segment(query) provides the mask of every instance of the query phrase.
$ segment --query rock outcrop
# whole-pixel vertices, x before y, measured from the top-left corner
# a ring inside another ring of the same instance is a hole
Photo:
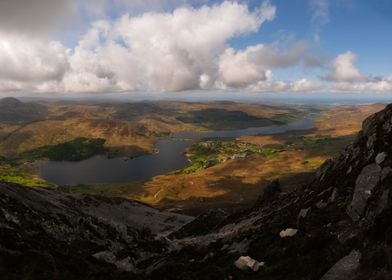
[[[26,189],[16,186],[0,184],[0,274],[17,279],[23,276],[46,279],[108,279],[276,279],[392,279],[392,206],[390,189],[392,185],[392,104],[363,122],[363,129],[353,143],[335,159],[328,161],[318,170],[314,181],[293,192],[282,192],[277,182],[271,186],[267,198],[261,199],[251,208],[231,215],[224,212],[207,213],[193,220],[189,217],[162,212],[137,203],[119,199],[108,199],[95,196],[69,195],[48,191]]]

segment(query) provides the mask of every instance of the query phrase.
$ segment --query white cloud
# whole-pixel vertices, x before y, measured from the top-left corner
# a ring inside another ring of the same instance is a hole
[[[267,71],[271,68],[283,68],[295,65],[303,58],[308,47],[305,43],[296,43],[289,52],[284,53],[279,51],[277,47],[273,45],[263,45],[261,44],[249,47],[244,50],[237,51],[232,48],[226,49],[219,59],[219,83],[235,87],[244,86],[261,81],[267,80]]]
[[[299,80],[291,82],[283,81],[275,81],[271,79],[268,79],[264,81],[260,81],[254,84],[248,86],[245,90],[252,92],[277,92],[275,93],[282,92],[315,92],[323,90],[325,87],[321,84],[304,78]]]
[[[325,59],[312,55],[307,44],[302,42],[287,44],[283,51],[279,43],[253,45],[240,50],[230,47],[229,42],[233,38],[258,31],[265,22],[275,19],[276,8],[267,1],[255,10],[249,10],[247,5],[229,1],[214,5],[195,8],[187,5],[191,0],[166,0],[162,2],[154,0],[148,3],[155,6],[147,9],[165,10],[173,4],[181,7],[165,12],[151,12],[138,15],[127,14],[115,20],[103,20],[94,22],[75,47],[67,50],[61,43],[25,35],[24,27],[29,21],[23,21],[11,31],[0,31],[0,77],[0,91],[75,92],[105,92],[138,90],[173,91],[200,89],[242,90],[258,92],[281,92],[285,91],[302,92],[326,90],[335,91],[392,91],[392,77],[375,79],[362,75],[355,65],[356,57],[354,53],[348,52],[341,54],[332,62],[329,73],[326,78],[330,83],[322,83],[304,78],[300,78],[296,81],[277,81],[272,74],[275,68],[292,67],[302,63],[305,67],[319,67],[325,63]],[[99,10],[109,2],[118,8],[127,5],[127,9],[143,9],[147,2],[141,1],[109,0],[96,0],[103,5],[94,12],[96,16],[107,13],[105,9]],[[33,29],[43,28],[41,20],[31,20]],[[57,5],[68,5],[66,0]],[[88,0],[85,5],[92,5],[92,0]],[[49,11],[57,10],[52,5]],[[0,23],[9,21],[0,18]],[[42,5],[46,0],[39,0]],[[38,15],[43,16],[47,10]]]
[[[320,84],[320,83],[309,80],[305,78],[303,78],[291,84],[291,91],[298,92],[303,92],[318,91],[323,89],[323,85]]]
[[[363,81],[367,79],[366,77],[359,72],[355,65],[356,59],[356,55],[350,51],[345,52],[345,53],[338,55],[332,63],[331,67],[330,72],[326,78],[329,80],[337,82],[354,82]]]
[[[254,84],[252,84],[247,87],[246,86],[246,91],[255,92],[285,92],[290,90],[290,86],[287,82],[281,81],[275,81],[266,79],[268,80],[264,81],[260,81]]]
[[[229,39],[241,35],[257,31],[264,22],[273,19],[275,15],[275,7],[266,2],[254,11],[249,11],[246,5],[226,1],[221,4],[210,7],[206,6],[196,9],[187,7],[177,9],[172,13],[149,13],[136,17],[126,15],[112,23],[105,21],[96,23],[81,41],[70,58],[72,72],[67,74],[64,80],[64,89],[74,91],[94,90],[100,87],[104,90],[143,90],[174,91],[195,89],[211,87],[217,76],[219,56],[224,50]]]
[[[225,50],[228,40],[234,37],[257,31],[264,22],[273,19],[275,15],[275,7],[266,1],[257,9],[250,11],[246,5],[226,1],[218,5],[204,6],[199,8],[185,7],[176,9],[170,13],[146,13],[139,16],[126,15],[115,21],[99,21],[94,24],[73,50],[66,50],[60,43],[29,37],[21,32],[0,32],[0,63],[5,66],[0,69],[0,89],[5,90],[9,89],[22,90],[79,91],[100,91],[143,90],[173,91],[203,88],[210,88],[217,75],[219,55]],[[6,7],[12,14],[22,3],[18,1],[14,4]],[[49,4],[48,11],[57,10]],[[40,0],[38,7],[44,5],[44,0]],[[44,16],[46,10],[39,15]],[[22,25],[28,25],[27,21]]]
[[[304,43],[297,43],[282,52],[276,44],[250,46],[243,50],[235,50],[227,45],[230,39],[260,30],[263,23],[275,19],[276,8],[267,1],[251,12],[246,5],[235,2],[225,1],[218,5],[195,8],[184,6],[169,12],[152,12],[134,16],[127,14],[115,21],[103,20],[95,22],[82,38],[74,49],[68,51],[59,42],[48,42],[20,35],[0,33],[0,63],[7,66],[0,70],[0,90],[22,90],[52,92],[104,92],[138,90],[175,91],[199,89],[244,89],[254,91],[288,91],[313,90],[315,85],[306,79],[295,82],[273,81],[271,69],[293,66],[306,59],[308,46]],[[146,3],[134,1],[132,7],[142,6]],[[177,0],[167,0],[162,7],[167,6]],[[119,0],[111,0],[120,5],[127,4]],[[109,1],[103,0],[97,3],[105,4]],[[181,1],[185,5],[187,1]]]
[[[0,65],[3,65],[0,69],[0,86],[2,89],[6,88],[17,89],[23,89],[24,86],[30,88],[36,85],[50,80],[61,81],[69,67],[68,62],[68,58],[66,50],[61,43],[53,41],[46,43],[40,40],[32,39],[28,37],[0,33]]]
[[[253,52],[260,50],[264,46],[260,45],[250,47],[243,51],[236,52],[233,48],[229,48],[220,56],[219,61],[219,73],[220,81],[217,83],[221,83],[224,85],[237,87],[238,86],[242,86],[252,84],[259,81],[263,81],[267,79],[266,72],[267,69],[261,64],[256,61],[252,60],[250,57]]]
[[[339,92],[392,92],[392,75],[388,77],[375,77],[367,76],[361,73],[360,72],[355,65],[357,57],[352,51],[348,51],[337,56],[333,61],[330,68],[329,74],[324,78],[332,83],[323,87],[328,91]]]

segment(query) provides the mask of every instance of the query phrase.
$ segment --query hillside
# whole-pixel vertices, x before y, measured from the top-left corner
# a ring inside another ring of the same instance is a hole
[[[361,129],[361,124],[364,119],[383,109],[385,105],[375,104],[360,106],[334,106],[316,116],[314,125],[310,130],[298,131],[291,131],[283,134],[269,135],[244,136],[234,139],[201,140],[195,143],[187,152],[188,158],[193,162],[191,166],[179,172],[166,174],[152,178],[144,182],[132,182],[116,188],[109,186],[98,186],[103,190],[108,190],[113,195],[122,196],[143,201],[161,208],[198,208],[202,209],[219,206],[229,205],[230,208],[244,204],[254,203],[257,197],[270,182],[279,179],[282,183],[284,190],[292,190],[303,184],[314,176],[310,175],[325,161],[338,155],[340,151],[353,141],[357,134]],[[198,149],[202,145],[213,149],[203,149]],[[245,157],[237,156],[246,151]],[[227,147],[223,153],[219,147]]]
[[[154,142],[163,137],[167,137],[171,132],[186,131],[193,131],[211,129],[233,129],[239,127],[264,126],[276,123],[286,123],[302,117],[308,112],[309,108],[283,107],[275,107],[258,104],[250,104],[219,102],[195,103],[178,102],[174,101],[121,103],[77,102],[58,101],[48,102],[23,102],[14,98],[0,99],[0,156],[15,158],[22,154],[46,146],[56,145],[72,141],[80,137],[105,139],[105,147],[111,150],[110,155],[134,157],[154,152]]]
[[[104,279],[110,275],[111,279],[242,279],[386,279],[392,278],[391,259],[391,231],[392,208],[390,193],[392,178],[392,161],[389,157],[392,153],[392,104],[364,121],[362,130],[351,145],[346,148],[336,159],[328,161],[317,171],[315,181],[294,192],[283,192],[278,181],[267,187],[259,201],[247,210],[230,215],[221,211],[210,212],[195,219],[186,216],[162,212],[141,204],[121,199],[112,199],[86,195],[72,195],[54,191],[27,189],[14,185],[0,184],[0,254],[1,272],[4,279],[18,279],[23,275],[28,278],[63,279],[75,278],[82,279]],[[234,263],[240,256],[249,256],[253,259],[247,259]]]
[[[363,129],[356,138],[352,145],[348,146],[337,158],[326,162],[317,172],[315,180],[298,191],[287,193],[279,191],[280,187],[277,182],[269,186],[264,195],[252,209],[229,216],[213,214],[198,218],[174,235],[183,246],[181,250],[172,254],[154,276],[156,280],[166,273],[166,279],[214,279],[218,278],[251,279],[391,279],[392,275],[390,254],[391,248],[390,234],[392,230],[390,223],[392,216],[392,207],[390,193],[392,174],[391,148],[392,136],[392,104],[386,109],[366,119],[363,124]],[[266,264],[257,271],[241,271],[232,264],[241,256],[249,256],[255,260]],[[173,278],[169,273],[176,266],[177,275]],[[191,255],[193,262],[184,262]]]
[[[25,103],[18,100],[19,99],[8,97],[10,98],[6,98],[0,99],[0,123],[19,124],[23,124],[40,120],[45,119],[48,112],[47,108],[41,104],[33,103]]]

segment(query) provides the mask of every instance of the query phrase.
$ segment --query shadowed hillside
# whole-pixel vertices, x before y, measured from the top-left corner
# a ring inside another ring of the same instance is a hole
[[[46,107],[42,105],[35,103],[26,103],[22,102],[15,98],[10,97],[8,98],[0,99],[0,123],[4,122],[12,124],[12,123],[23,124],[40,120],[47,118],[48,111]]]

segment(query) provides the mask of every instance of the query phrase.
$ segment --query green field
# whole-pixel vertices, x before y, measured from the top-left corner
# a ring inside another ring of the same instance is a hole
[[[105,139],[90,139],[81,137],[68,142],[63,143],[56,145],[50,145],[42,147],[23,153],[21,156],[23,159],[32,161],[40,159],[47,159],[57,161],[80,161],[91,157],[98,154],[103,154],[107,152],[107,150],[104,146],[105,142]]]
[[[202,140],[192,145],[187,154],[190,162],[191,162],[190,166],[176,172],[178,174],[185,173],[191,173],[203,168],[208,168],[231,159],[241,158],[245,158],[253,155],[257,155],[269,158],[276,156],[278,151],[271,149],[265,149],[260,146],[247,143],[242,143],[235,140],[219,141],[221,140]]]
[[[56,187],[52,184],[48,183],[36,176],[37,171],[32,165],[25,163],[10,161],[0,156],[0,181],[18,184],[29,187],[52,188]]]

